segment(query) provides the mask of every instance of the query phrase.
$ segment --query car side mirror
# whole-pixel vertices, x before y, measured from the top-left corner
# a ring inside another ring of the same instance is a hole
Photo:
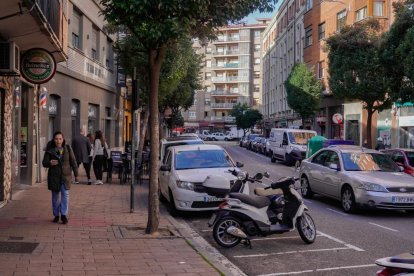
[[[240,168],[244,166],[244,164],[240,162],[236,162],[236,167]]]
[[[160,167],[160,171],[170,171],[171,169],[171,167],[167,165],[163,165]]]
[[[339,168],[337,164],[330,164],[329,167],[330,169],[337,170],[338,172]]]
[[[400,172],[403,172],[405,170],[404,166],[398,166],[400,170]]]

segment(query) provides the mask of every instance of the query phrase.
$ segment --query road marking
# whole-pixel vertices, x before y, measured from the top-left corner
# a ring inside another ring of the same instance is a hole
[[[232,256],[235,258],[243,258],[262,257],[273,256],[277,255],[292,254],[299,253],[316,252],[331,251],[344,250],[348,250],[352,248],[346,247],[338,247],[336,248],[329,248],[321,249],[301,250],[291,251],[272,253],[265,254],[261,254],[241,255]]]
[[[360,252],[364,252],[365,250],[355,246],[347,243],[334,237],[327,234],[323,233],[319,231],[317,231],[318,234],[332,240],[336,242],[344,245],[350,249],[356,250],[356,251]]]
[[[350,216],[347,214],[330,208],[325,208],[328,210],[341,215],[346,216]]]
[[[290,236],[288,237],[279,237],[267,238],[263,238],[251,239],[251,241],[256,241],[271,240],[275,240],[290,239],[297,239],[301,237],[299,236]],[[321,235],[316,235],[319,236]]]
[[[258,276],[270,276],[285,275],[289,275],[300,274],[316,272],[325,271],[339,270],[344,269],[361,268],[370,267],[374,267],[378,265],[374,264],[368,264],[366,265],[362,265],[348,266],[334,267],[330,268],[326,268],[311,270],[298,271],[290,272],[275,273],[269,274],[262,274]]]
[[[370,224],[381,228],[395,232],[399,232],[398,230],[387,227],[377,224],[370,222],[368,223]]]

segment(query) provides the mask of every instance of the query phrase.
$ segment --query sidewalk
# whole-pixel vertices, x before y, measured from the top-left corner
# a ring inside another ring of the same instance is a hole
[[[118,175],[113,175],[112,184],[97,185],[73,184],[70,193],[70,204],[69,223],[65,225],[52,223],[51,192],[47,190],[46,183],[37,184],[26,190],[20,191],[13,195],[13,200],[0,210],[0,276],[32,275],[167,275],[219,275],[219,272],[208,263],[181,236],[161,236],[157,238],[142,234],[147,222],[147,208],[148,184],[137,185],[135,191],[135,212],[130,214],[130,185],[119,185]],[[166,214],[160,214],[160,228],[164,234],[167,227],[175,232]],[[81,176],[81,181],[86,178]]]

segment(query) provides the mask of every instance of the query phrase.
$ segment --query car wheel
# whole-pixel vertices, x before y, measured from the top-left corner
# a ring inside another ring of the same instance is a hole
[[[228,138],[224,138],[224,141],[228,141]]]
[[[301,192],[304,198],[312,198],[314,194],[311,189],[308,178],[306,176],[302,176],[301,179]]]
[[[177,209],[175,205],[175,202],[173,194],[171,190],[169,188],[169,201],[168,210],[171,216],[176,217],[179,215],[179,211]]]
[[[275,163],[276,161],[276,159],[273,155],[272,153],[270,157],[271,163]]]
[[[351,187],[347,186],[346,186],[342,189],[341,196],[341,202],[343,210],[347,213],[352,213],[356,212],[356,205],[354,193]]]

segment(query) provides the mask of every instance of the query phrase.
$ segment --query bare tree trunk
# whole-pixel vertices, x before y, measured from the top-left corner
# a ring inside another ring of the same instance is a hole
[[[152,112],[149,119],[150,123],[150,180],[148,204],[148,218],[146,230],[146,234],[155,234],[158,232],[159,222],[159,211],[158,188],[158,179],[159,157],[159,98],[158,96],[159,82],[161,66],[164,60],[166,52],[166,45],[155,50],[149,50],[150,78],[149,112]]]
[[[372,127],[372,117],[374,112],[371,106],[368,106],[367,109],[367,144],[368,148],[372,149],[373,148],[372,143],[372,135],[371,131]]]
[[[138,157],[137,155],[138,160],[137,161],[139,165],[142,161],[142,155],[145,142],[146,135],[148,122],[149,118],[149,111],[147,107],[146,109],[142,111],[146,112],[144,113],[144,117],[142,123],[142,127],[140,132],[140,136],[138,148]],[[148,104],[147,102],[147,106],[148,108]]]

